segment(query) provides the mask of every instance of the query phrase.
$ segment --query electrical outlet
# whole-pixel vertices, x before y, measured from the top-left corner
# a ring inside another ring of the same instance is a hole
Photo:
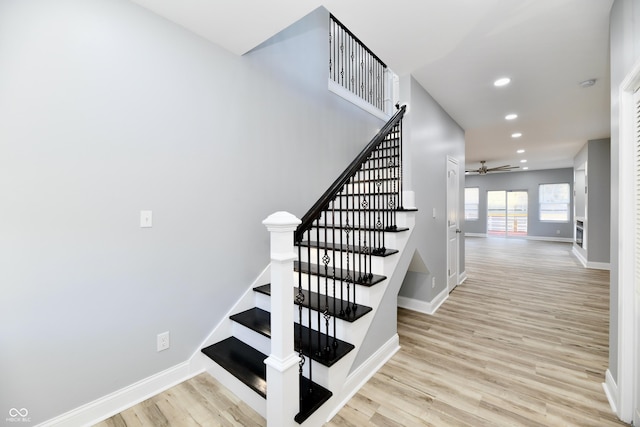
[[[158,352],[169,349],[170,345],[170,338],[169,331],[166,332],[162,333],[161,333],[157,335],[157,350]]]

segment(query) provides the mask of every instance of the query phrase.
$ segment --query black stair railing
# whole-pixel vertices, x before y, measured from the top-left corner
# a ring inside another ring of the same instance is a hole
[[[348,320],[356,318],[359,307],[356,292],[356,285],[371,285],[374,277],[372,270],[372,255],[385,255],[385,231],[397,230],[396,212],[403,209],[402,187],[402,121],[407,106],[398,107],[398,112],[394,115],[304,216],[294,235],[298,251],[296,300],[300,325],[307,323],[308,329],[299,328],[296,343],[300,358],[299,372],[301,388],[300,393],[302,410],[302,396],[308,396],[313,393],[313,366],[311,359],[330,359],[338,349],[339,344],[336,335],[336,318]],[[305,354],[309,356],[307,371],[310,381],[302,381],[304,366],[307,362]],[[313,328],[320,333],[315,334],[316,342],[312,342]],[[303,348],[303,343],[308,343],[308,348]],[[303,338],[303,333],[308,333],[308,337]]]

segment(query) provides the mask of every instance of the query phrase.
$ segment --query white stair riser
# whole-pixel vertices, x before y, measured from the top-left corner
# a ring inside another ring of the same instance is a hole
[[[357,253],[340,251],[333,251],[327,248],[326,252],[330,260],[328,266],[330,274],[333,267],[346,269],[348,264],[352,271],[355,264],[356,270],[364,268],[368,271],[369,270],[375,274],[384,275],[385,257],[375,256],[371,256],[369,261],[368,256]],[[305,262],[310,262],[314,264],[319,264],[324,269],[324,264],[322,259],[325,254],[325,249],[310,248],[310,250],[304,250],[308,248],[303,248],[300,261]],[[367,264],[365,265],[365,260]]]
[[[320,218],[320,223],[324,224],[344,226],[348,222],[351,227],[355,228],[361,226],[364,228],[379,228],[391,225],[399,225],[397,213],[394,219],[390,213],[373,214],[369,212],[337,211],[334,212],[324,212]],[[349,203],[343,202],[342,209],[351,209],[352,205],[352,198],[349,198]],[[386,199],[383,204],[384,208],[389,207]],[[338,209],[340,205],[336,204],[335,208]]]
[[[383,237],[379,234],[375,236],[364,231],[355,230],[350,232],[349,241],[349,246],[354,246],[354,235],[355,237],[355,246],[364,246],[365,239],[368,247],[374,247],[381,246],[382,239],[386,248],[395,249],[398,247],[400,242],[407,238],[407,232],[385,232]],[[344,230],[336,230],[335,235],[329,228],[326,237],[323,233],[324,229],[320,227],[320,241],[324,242],[341,244],[346,245],[346,238]],[[311,240],[315,241],[318,239],[314,228],[311,234]],[[305,252],[307,248],[303,247],[301,252]]]
[[[271,349],[270,338],[267,337],[259,333],[236,322],[233,322],[232,329],[232,335],[247,344],[259,351],[267,355],[271,354]]]

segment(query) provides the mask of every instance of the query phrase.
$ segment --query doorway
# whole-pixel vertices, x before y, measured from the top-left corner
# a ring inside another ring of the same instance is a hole
[[[512,237],[521,236],[527,236],[528,230],[528,195],[527,191],[496,190],[498,191],[487,191],[487,233],[489,236]]]
[[[447,286],[449,293],[458,285],[459,277],[459,257],[460,243],[459,239],[461,232],[459,221],[459,197],[460,193],[459,189],[460,181],[458,163],[457,159],[447,156],[447,232]]]

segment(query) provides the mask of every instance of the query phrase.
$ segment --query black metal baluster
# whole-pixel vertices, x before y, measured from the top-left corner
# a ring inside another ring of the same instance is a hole
[[[317,323],[317,343],[316,356],[320,357],[322,356],[321,349],[322,349],[320,333],[322,329],[322,324],[320,319],[321,315],[322,308],[321,287],[322,278],[321,269],[321,259],[320,254],[321,250],[320,245],[320,234],[319,229],[320,228],[316,227],[316,243],[317,247],[316,254],[316,264],[317,268],[316,281],[316,292],[318,300],[317,305],[316,311]],[[309,347],[312,347],[311,343]]]
[[[335,350],[338,346],[336,326],[337,319],[336,312],[336,301],[337,297],[336,292],[336,253],[341,254],[338,248],[336,252],[335,225],[335,198],[331,204],[331,208],[332,222],[331,226],[332,232],[333,258],[333,270],[332,277],[333,293],[332,291],[333,299],[333,341],[332,345]]]
[[[343,258],[341,255],[340,260],[340,316],[344,317],[345,314],[343,288],[344,290],[344,278],[343,273],[344,271]],[[339,226],[340,244],[340,248],[344,247],[343,246],[343,190],[341,189],[339,193]]]
[[[303,341],[302,328],[300,326],[298,336],[298,355],[300,359],[299,364],[299,411],[302,411],[303,384],[302,380],[303,374],[303,368],[306,360],[303,351]],[[302,284],[302,269],[298,267],[298,291],[296,295],[296,301],[298,304],[299,324],[303,325],[303,304],[305,299]],[[302,252],[302,245],[298,241],[298,260],[301,260]]]
[[[399,194],[399,204],[398,209],[404,209],[403,198],[403,135],[402,120],[395,126],[398,130],[398,135],[399,157],[399,186],[398,190]],[[399,105],[396,106],[399,108]]]
[[[312,309],[311,300],[312,284],[311,273],[310,269],[312,256],[311,255],[311,229],[307,233],[307,240],[309,243],[307,246],[307,271],[307,287],[309,296],[307,305],[308,313],[308,339],[309,369],[309,387],[308,392],[309,394],[313,393],[313,368],[312,370],[313,364],[311,358],[312,353],[312,349],[311,345],[312,341]],[[300,269],[302,269],[302,265],[300,265]]]

